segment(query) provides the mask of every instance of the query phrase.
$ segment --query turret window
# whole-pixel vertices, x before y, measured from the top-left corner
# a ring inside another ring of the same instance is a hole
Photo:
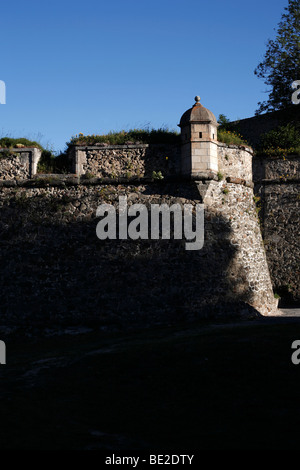
[[[202,138],[202,132],[199,132],[199,138]]]

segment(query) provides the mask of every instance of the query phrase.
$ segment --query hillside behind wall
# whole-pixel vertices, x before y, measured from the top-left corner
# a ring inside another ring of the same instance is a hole
[[[269,132],[279,126],[282,126],[291,123],[300,121],[300,106],[291,106],[289,109],[266,113],[248,118],[235,121],[230,123],[230,127],[235,131],[240,133],[248,142],[252,147],[256,148],[259,144],[261,139],[261,135]]]

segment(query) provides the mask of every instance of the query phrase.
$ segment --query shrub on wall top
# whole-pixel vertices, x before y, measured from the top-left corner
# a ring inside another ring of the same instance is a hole
[[[70,141],[66,144],[68,148],[72,145],[82,145],[91,146],[100,143],[106,143],[112,145],[123,145],[130,142],[133,143],[156,144],[161,144],[165,143],[172,144],[176,144],[180,142],[180,134],[175,131],[171,131],[166,128],[162,128],[158,129],[135,129],[127,131],[113,132],[103,135],[85,135],[81,133],[72,137]]]
[[[40,149],[43,150],[43,148],[40,144],[35,141],[32,141],[25,138],[16,138],[4,137],[0,139],[0,148],[17,148],[28,147],[32,148],[35,147]]]
[[[295,124],[289,123],[285,125],[280,126],[270,131],[262,136],[261,141],[260,148],[258,149],[258,153],[272,156],[272,155],[295,154],[300,154],[300,124]]]

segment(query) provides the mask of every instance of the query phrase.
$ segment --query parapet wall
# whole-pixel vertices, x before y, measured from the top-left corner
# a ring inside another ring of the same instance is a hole
[[[25,180],[31,177],[36,174],[37,170],[37,166],[39,159],[41,155],[41,150],[37,148],[22,148],[4,149],[0,148],[0,180]]]
[[[252,170],[252,166],[253,150],[248,147],[242,147],[231,145],[222,144],[219,141],[218,146],[218,156],[219,172],[221,173],[226,177],[230,177],[244,179],[245,181],[252,182],[253,178]]]
[[[70,173],[80,176],[85,175],[89,177],[126,178],[136,177],[141,178],[145,177],[149,178],[158,173],[165,177],[172,176],[181,176],[181,149],[180,145],[162,144],[137,144],[115,145],[100,144],[96,146],[73,146],[69,152],[69,167]],[[37,172],[37,165],[42,152],[36,148],[15,148],[13,149],[0,149],[0,180],[25,180],[33,177]],[[247,148],[217,143],[217,148],[219,167],[219,171],[225,177],[239,178],[248,181],[252,181],[252,148]],[[209,172],[202,171],[204,175]]]
[[[160,172],[164,176],[173,176],[182,174],[181,161],[181,147],[176,145],[171,145],[167,144],[161,145],[136,144],[126,145],[111,145],[99,144],[99,146],[74,146],[70,151],[70,167],[72,172],[78,175],[88,175],[96,177],[125,177],[129,178],[133,176],[142,177],[152,177],[154,172]],[[252,158],[253,152],[251,148],[224,144],[219,142],[214,145],[216,145],[218,158],[219,170],[225,177],[230,177],[239,178],[249,182],[252,181]],[[210,171],[201,171],[203,175],[209,175]]]
[[[299,266],[300,252],[300,156],[287,155],[278,157],[257,157],[253,159],[253,169],[255,184],[254,190],[260,210],[261,227],[267,256],[268,263],[274,289],[282,298],[282,305],[300,304],[300,270]]]
[[[142,177],[151,177],[154,172],[160,172],[165,176],[180,174],[180,146],[164,144],[158,145],[141,144],[111,145],[101,144],[98,146],[90,146],[86,147],[78,146],[74,146],[70,151],[70,159],[71,171],[79,175],[84,175],[86,174],[97,177],[124,177],[129,178],[133,176]]]
[[[253,168],[254,178],[258,185],[262,180],[274,180],[287,179],[291,181],[296,180],[300,180],[300,155],[284,155],[286,156],[268,157],[256,157],[253,161]]]

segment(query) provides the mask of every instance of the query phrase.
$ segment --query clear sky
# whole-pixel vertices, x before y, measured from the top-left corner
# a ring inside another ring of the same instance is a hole
[[[166,126],[175,130],[184,111],[193,105],[195,95],[200,95],[202,104],[216,115],[223,114],[232,120],[254,116],[258,101],[265,99],[266,86],[253,72],[265,53],[267,40],[274,37],[276,28],[288,0],[252,0],[248,2],[233,0],[84,0],[11,0],[1,2],[0,11],[1,27],[0,79],[6,82],[6,105],[0,105],[0,136],[23,137],[40,140],[42,144],[57,151],[64,150],[66,141],[79,132],[86,134],[99,134],[133,128]]]

